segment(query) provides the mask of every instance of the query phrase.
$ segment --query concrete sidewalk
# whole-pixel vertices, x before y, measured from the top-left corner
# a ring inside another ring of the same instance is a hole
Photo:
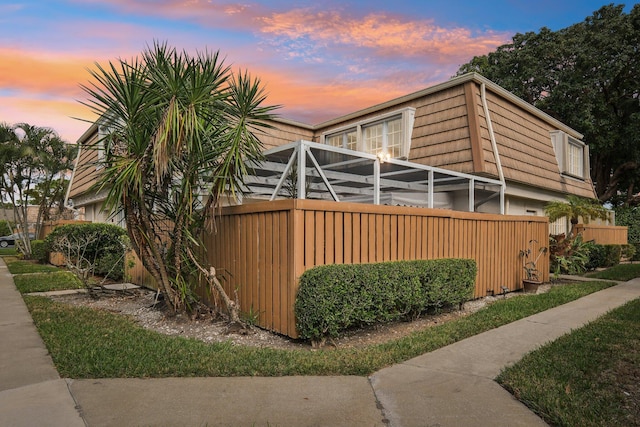
[[[76,405],[65,380],[60,378],[21,296],[17,290],[2,258],[0,258],[0,426],[86,426],[76,409]]]
[[[413,426],[541,426],[545,423],[493,381],[501,368],[517,361],[527,352],[574,329],[631,300],[640,297],[640,279],[610,288],[565,305],[475,336],[452,345],[380,371],[369,377],[280,377],[125,379],[66,380],[60,379],[4,264],[0,258],[0,420],[1,426],[137,426],[142,425],[165,426]]]

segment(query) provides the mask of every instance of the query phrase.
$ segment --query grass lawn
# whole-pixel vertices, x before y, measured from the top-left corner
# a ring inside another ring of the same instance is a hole
[[[26,274],[14,275],[14,282],[19,292],[23,293],[41,292],[72,289],[83,289],[84,287],[75,275],[67,271],[55,271],[51,272]]]
[[[527,355],[518,363],[502,372],[496,380],[553,426],[640,426],[640,299],[626,304],[584,327],[553,342]]]
[[[83,289],[82,283],[73,274],[69,272],[50,265],[39,264],[33,261],[21,260],[14,256],[3,256],[4,260],[7,265],[9,270],[14,276],[13,278],[18,291],[22,293],[40,292],[73,289]]]
[[[61,271],[61,269],[51,265],[39,264],[35,261],[31,260],[22,260],[14,256],[4,256],[3,258],[7,266],[10,273],[14,275],[32,273],[45,273],[50,272]]]
[[[0,248],[0,256],[13,256],[17,255],[15,248]]]
[[[627,281],[640,276],[640,264],[620,264],[606,270],[590,273],[588,273],[584,276],[591,278],[595,278],[611,280],[623,281]]]
[[[386,366],[403,361],[474,335],[568,302],[612,285],[605,282],[584,282],[554,287],[548,293],[537,295],[523,295],[499,301],[471,315],[414,333],[398,340],[356,349],[290,350],[260,349],[229,344],[207,344],[196,340],[167,336],[143,329],[127,318],[107,312],[69,306],[42,297],[24,296],[25,300],[40,333],[62,377],[81,378],[192,376],[249,376],[316,375],[368,375]]]

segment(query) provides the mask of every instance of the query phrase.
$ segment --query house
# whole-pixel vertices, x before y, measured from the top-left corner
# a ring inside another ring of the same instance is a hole
[[[268,153],[278,153],[281,147],[300,140],[377,156],[383,159],[403,161],[418,165],[441,169],[502,184],[502,194],[476,206],[476,211],[517,215],[543,215],[544,204],[552,200],[563,200],[570,194],[591,198],[596,196],[590,176],[589,150],[579,133],[478,74],[470,73],[414,93],[315,125],[309,125],[285,119],[276,119],[276,130],[260,137]],[[88,191],[96,176],[96,167],[82,167],[97,161],[100,150],[83,150],[74,169],[69,195],[75,208],[83,208],[85,220],[119,222],[119,218],[108,218],[101,210],[104,192],[98,194]],[[468,191],[437,191],[433,207],[467,211]],[[386,203],[421,206],[418,188],[414,191],[386,193]],[[94,123],[77,142],[82,146],[97,144],[101,134],[101,127]],[[357,197],[349,197],[349,201],[358,201]]]
[[[549,223],[543,215],[544,204],[552,200],[565,200],[568,195],[596,198],[590,175],[588,146],[581,141],[582,135],[478,74],[470,73],[432,87],[316,125],[310,125],[278,118],[269,134],[260,136],[265,148],[265,162],[253,165],[253,175],[245,177],[246,193],[239,205],[221,209],[217,231],[206,236],[208,263],[227,275],[223,283],[227,292],[237,292],[241,310],[258,312],[257,325],[293,337],[297,336],[293,307],[300,275],[308,269],[321,264],[377,262],[402,259],[471,258],[478,263],[475,298],[521,288],[523,273],[520,251],[539,241],[542,246],[549,236]],[[119,222],[123,218],[107,217],[101,210],[106,193],[91,190],[99,170],[101,125],[93,124],[78,141],[80,145],[99,148],[81,150],[72,177],[69,195],[77,209],[83,209],[85,220]],[[149,284],[149,276],[140,265],[127,271],[135,283]],[[541,281],[549,280],[549,258],[540,259]]]

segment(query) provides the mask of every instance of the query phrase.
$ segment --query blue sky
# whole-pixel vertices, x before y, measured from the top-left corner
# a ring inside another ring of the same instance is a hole
[[[1,0],[0,8],[0,122],[15,123],[22,122],[55,128],[67,141],[74,142],[89,125],[73,117],[92,120],[91,112],[78,101],[86,98],[79,86],[90,81],[88,69],[118,58],[132,58],[155,39],[192,52],[206,49],[219,50],[233,68],[247,69],[261,78],[269,93],[268,102],[284,106],[279,112],[284,117],[310,123],[316,123],[445,81],[474,56],[485,54],[510,41],[513,34],[539,30],[543,26],[557,30],[581,21],[608,2],[584,0],[490,1],[451,0],[423,1],[288,1],[148,0]],[[627,11],[637,2],[626,2]]]

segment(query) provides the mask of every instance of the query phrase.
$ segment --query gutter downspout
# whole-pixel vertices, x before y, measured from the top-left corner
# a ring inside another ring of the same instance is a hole
[[[506,184],[502,167],[499,154],[496,140],[490,116],[486,95],[486,86],[484,82],[481,85],[481,98],[489,134],[492,146],[494,156],[498,172],[500,182],[502,183],[501,196],[501,213],[504,214],[505,204],[504,197],[504,193],[506,186]]]

